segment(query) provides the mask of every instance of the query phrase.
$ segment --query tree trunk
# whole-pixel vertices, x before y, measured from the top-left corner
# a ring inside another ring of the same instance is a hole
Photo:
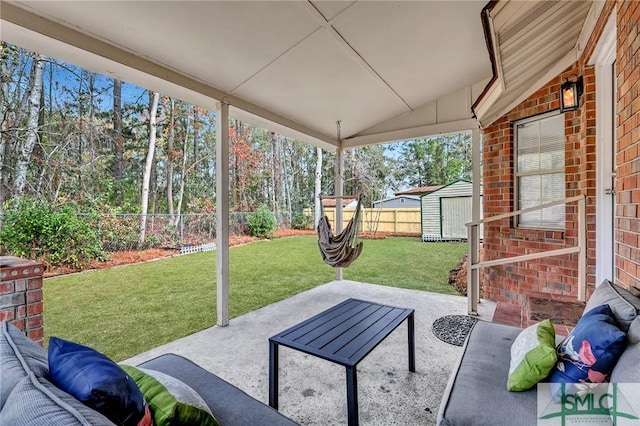
[[[193,135],[194,155],[194,159],[193,164],[196,165],[200,162],[200,143],[199,139],[200,131],[199,133],[201,122],[200,124],[199,109],[197,106],[193,106],[193,112],[194,116],[193,121]],[[196,174],[197,176],[197,169]]]
[[[23,143],[18,150],[18,154],[14,184],[14,196],[19,197],[23,195],[26,185],[28,166],[31,160],[31,156],[38,137],[38,122],[41,105],[40,105],[43,75],[45,63],[45,56],[37,54],[34,58],[32,70],[32,77],[30,80],[29,110],[26,136]]]
[[[277,211],[280,212],[284,210],[288,211],[287,198],[287,192],[286,171],[284,166],[283,141],[281,136],[276,137],[277,156],[278,154],[277,163],[277,167],[279,187],[278,190],[279,194],[278,201],[278,207]]]
[[[124,138],[122,132],[122,103],[121,90],[122,82],[117,79],[113,79],[113,94],[114,98],[113,103],[113,119],[114,141],[114,161],[113,176],[115,184],[116,198],[118,205],[122,205],[124,201],[123,188],[122,189],[124,154]]]
[[[4,203],[9,197],[11,192],[9,184],[11,161],[11,139],[8,135],[9,125],[9,120],[4,111],[8,111],[10,87],[9,85],[10,77],[9,79],[10,71],[8,70],[6,57],[9,55],[8,48],[4,42],[0,41],[0,53],[1,57],[0,64],[0,108],[4,115],[0,118],[1,122],[0,133],[0,215],[2,214]]]
[[[270,164],[271,168],[271,184],[270,199],[272,208],[277,211],[277,181],[278,175],[276,169],[276,160],[277,156],[276,151],[276,138],[275,133],[271,132],[270,131],[269,136],[271,144],[271,160]]]
[[[11,143],[11,139],[4,136],[5,132],[0,132],[0,155],[3,155],[0,159],[0,214],[2,214],[5,201],[9,199],[11,191],[10,184],[10,173],[12,156]]]
[[[181,213],[181,209],[182,205],[186,179],[187,170],[188,148],[188,124],[187,126],[188,117],[185,121],[185,132],[183,146],[183,150],[182,167],[180,177],[180,185],[178,198],[177,209],[177,217],[180,217]]]
[[[44,71],[40,91],[39,111],[38,115],[37,134],[36,140],[40,142],[35,145],[32,155],[32,165],[35,165],[36,169],[44,169],[44,153],[42,144],[46,141],[45,134],[45,107],[44,76]]]
[[[315,185],[314,197],[315,203],[314,229],[316,228],[320,219],[321,211],[321,201],[320,197],[322,189],[321,185],[322,183],[322,166],[323,160],[322,153],[322,149],[318,147],[316,150],[317,157],[316,160]]]
[[[174,217],[173,183],[174,157],[174,150],[175,128],[176,121],[175,120],[175,102],[172,97],[170,100],[168,143],[167,174],[167,197],[169,220],[170,224],[176,223],[176,219]]]
[[[150,102],[149,131],[149,143],[144,172],[143,177],[143,182],[141,206],[141,219],[139,237],[139,245],[142,247],[144,243],[146,234],[146,218],[148,209],[149,191],[151,172],[155,150],[157,119],[157,111],[160,94],[154,91]]]

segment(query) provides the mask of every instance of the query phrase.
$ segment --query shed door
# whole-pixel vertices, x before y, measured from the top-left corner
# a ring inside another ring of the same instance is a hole
[[[472,197],[466,197],[440,198],[441,218],[442,239],[467,239],[467,230],[465,224],[471,221],[472,203]]]

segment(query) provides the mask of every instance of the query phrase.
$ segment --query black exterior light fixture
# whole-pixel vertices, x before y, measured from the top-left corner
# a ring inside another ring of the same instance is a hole
[[[583,92],[583,77],[581,76],[572,75],[561,84],[560,93],[560,111],[561,113],[578,109],[579,107],[580,97]]]

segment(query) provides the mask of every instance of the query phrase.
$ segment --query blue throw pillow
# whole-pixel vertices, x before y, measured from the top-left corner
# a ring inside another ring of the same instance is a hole
[[[552,383],[600,383],[608,381],[609,376],[627,345],[626,333],[621,331],[609,306],[605,304],[594,308],[583,315],[572,332],[557,346],[558,358],[556,365],[548,377],[548,381]]]
[[[48,358],[51,379],[54,384],[77,399],[105,416],[118,425],[133,426],[141,424],[150,424],[151,415],[146,405],[144,397],[134,381],[121,367],[104,355],[93,349],[82,345],[57,338],[51,337],[49,341]]]

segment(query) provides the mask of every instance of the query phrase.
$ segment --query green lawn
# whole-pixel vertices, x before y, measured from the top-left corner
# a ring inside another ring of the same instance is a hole
[[[45,338],[56,336],[91,346],[118,361],[213,325],[216,320],[216,252],[205,252],[140,264],[47,279],[44,284],[44,302]],[[333,269],[321,262],[315,236],[298,236],[258,242],[230,249],[230,316],[235,317],[335,279]],[[424,243],[418,238],[388,238],[381,240],[367,240],[360,258],[344,270],[344,279],[413,289],[456,294],[448,284],[448,274],[466,251],[466,244]]]

